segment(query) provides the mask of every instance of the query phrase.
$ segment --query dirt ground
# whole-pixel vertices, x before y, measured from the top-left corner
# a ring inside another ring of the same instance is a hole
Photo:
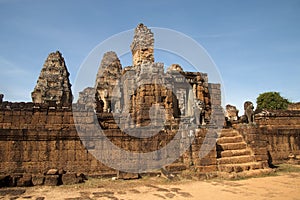
[[[0,189],[0,199],[7,199],[11,200],[15,199],[52,200],[86,200],[90,199],[125,200],[162,200],[164,199],[185,200],[189,199],[194,200],[218,199],[227,200],[242,200],[247,199],[264,200],[268,199],[277,200],[281,200],[285,199],[292,200],[300,200],[300,171],[296,172],[287,172],[265,177],[252,178],[240,180],[223,180],[217,179],[205,181],[186,180],[176,181],[171,181],[157,177],[153,178],[147,177],[142,179],[126,181],[122,180],[95,179],[91,179],[82,184],[67,186],[59,186],[53,187],[47,186],[23,188],[10,188]]]

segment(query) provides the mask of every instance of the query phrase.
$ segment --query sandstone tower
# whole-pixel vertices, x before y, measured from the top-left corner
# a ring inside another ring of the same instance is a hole
[[[136,66],[140,64],[145,61],[154,62],[154,39],[153,34],[150,29],[149,29],[144,25],[141,23],[136,27],[134,35],[133,41],[130,47],[131,47],[133,63],[133,66]]]
[[[121,76],[122,67],[119,58],[118,58],[116,53],[112,51],[108,52],[106,52],[103,57],[97,74],[95,86],[96,92],[96,100],[102,104],[103,113],[104,112],[108,112],[113,109],[115,111],[116,109],[120,109],[118,105],[111,105],[111,100],[114,96],[113,95],[113,89],[117,86],[119,85],[119,80]],[[119,93],[115,95],[120,95],[121,90]]]
[[[44,64],[39,77],[36,85],[32,94],[32,101],[35,103],[40,103],[55,102],[62,105],[68,106],[72,104],[72,98],[71,85],[69,79],[69,73],[66,66],[64,59],[59,51],[55,51],[57,52],[50,53],[47,58]]]

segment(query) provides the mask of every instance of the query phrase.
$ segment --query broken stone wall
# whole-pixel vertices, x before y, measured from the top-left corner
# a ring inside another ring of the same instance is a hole
[[[289,155],[300,155],[300,111],[274,111],[264,116],[255,115],[256,126],[252,125],[240,125],[236,126],[244,136],[247,142],[252,148],[258,160],[265,160],[267,159],[275,164],[285,162],[289,159]]]
[[[288,110],[300,110],[300,102],[296,102],[298,103],[290,103],[288,106]]]

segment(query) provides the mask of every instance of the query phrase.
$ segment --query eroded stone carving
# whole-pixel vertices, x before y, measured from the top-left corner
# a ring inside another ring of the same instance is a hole
[[[247,100],[244,104],[244,114],[246,117],[246,123],[253,123],[254,121],[254,110],[253,112],[254,107],[252,102],[248,101]]]
[[[196,124],[199,126],[207,124],[205,122],[205,103],[202,101],[198,99],[196,99],[195,102],[195,106],[194,111],[195,109]]]
[[[225,116],[227,120],[232,122],[233,121],[237,121],[239,119],[238,114],[239,110],[236,108],[237,107],[229,104],[227,105],[226,106],[226,111]]]
[[[71,90],[71,85],[69,79],[69,73],[66,66],[64,59],[59,51],[55,51],[57,52],[50,53],[46,60],[42,69],[36,85],[32,94],[32,101],[35,103],[46,103],[50,101],[67,106],[71,106],[73,97]]]

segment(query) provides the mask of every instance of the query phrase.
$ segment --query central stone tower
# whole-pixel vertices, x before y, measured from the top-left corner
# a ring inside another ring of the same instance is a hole
[[[134,35],[133,41],[130,47],[131,47],[132,56],[133,62],[133,66],[136,66],[141,64],[146,61],[148,61],[152,63],[154,62],[154,38],[153,34],[150,29],[149,29],[144,25],[141,23],[136,27]]]

